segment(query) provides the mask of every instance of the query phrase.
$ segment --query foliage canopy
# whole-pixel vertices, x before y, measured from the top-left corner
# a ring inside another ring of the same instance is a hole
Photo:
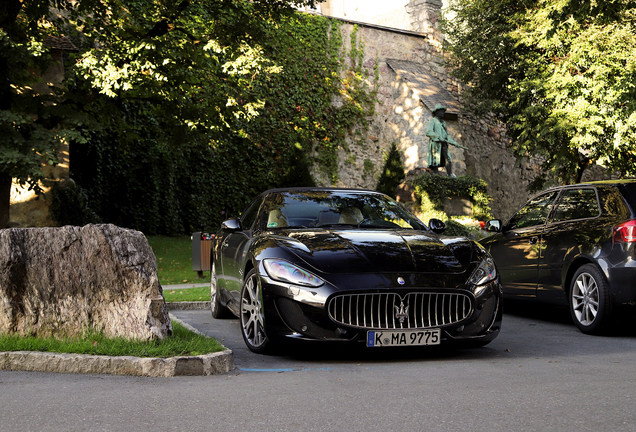
[[[507,124],[512,141],[512,150],[517,157],[538,156],[543,159],[544,175],[535,181],[534,187],[539,188],[550,178],[568,183],[580,181],[585,168],[594,163],[599,163],[623,176],[636,175],[636,2],[631,0],[587,1],[561,0],[455,0],[450,7],[454,19],[444,21],[443,28],[448,36],[451,65],[457,78],[467,85],[466,97],[477,112],[493,112]]]
[[[56,165],[59,142],[82,142],[86,140],[85,130],[92,130],[108,119],[99,114],[92,118],[81,115],[88,109],[90,115],[101,110],[86,107],[102,95],[145,99],[172,111],[176,123],[218,132],[228,117],[249,113],[252,101],[234,103],[241,88],[226,77],[232,74],[233,61],[253,57],[249,43],[264,37],[263,23],[290,14],[294,6],[315,5],[315,0],[124,0],[4,0],[0,6],[0,105],[0,227],[7,226],[11,177],[39,192],[39,181],[43,179],[42,165]],[[42,76],[52,64],[47,38],[62,35],[69,37],[81,48],[75,78],[63,83],[44,83]],[[247,60],[251,69],[259,68],[259,62]]]
[[[69,130],[66,139],[71,142],[71,174],[87,197],[89,206],[105,221],[142,230],[149,233],[178,233],[217,226],[223,213],[237,213],[253,195],[270,186],[312,183],[307,166],[317,160],[334,182],[336,178],[336,152],[347,147],[346,137],[357,127],[365,128],[367,115],[374,109],[373,89],[357,60],[361,44],[355,43],[346,65],[338,25],[323,18],[296,14],[292,6],[315,5],[315,0],[183,0],[80,0],[74,3],[54,0],[47,2],[25,1],[14,21],[23,24],[22,39],[46,53],[41,34],[67,35],[80,49],[73,57],[65,82],[59,88],[56,107],[64,106],[68,115],[58,117],[48,130],[53,132],[44,150],[22,143],[21,154],[31,157],[29,171],[18,172],[14,163],[0,155],[0,171],[38,186],[41,157],[50,154],[50,164],[55,164],[54,152],[62,131]],[[15,49],[17,39],[2,27],[10,48]],[[1,114],[13,115],[18,106],[14,101]],[[15,128],[16,122],[3,121],[2,127]],[[7,91],[15,98],[20,93],[15,86]],[[24,112],[33,124],[33,109]],[[13,64],[11,71],[24,71]],[[35,58],[25,49],[25,58]],[[6,61],[8,50],[0,54]]]

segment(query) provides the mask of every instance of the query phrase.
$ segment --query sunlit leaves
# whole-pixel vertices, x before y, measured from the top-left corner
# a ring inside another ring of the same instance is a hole
[[[543,168],[562,182],[579,181],[585,168],[595,161],[624,175],[635,175],[633,120],[636,92],[636,9],[630,0],[599,1],[539,0],[516,2],[481,0],[458,0],[456,4],[457,21],[446,23],[452,45],[453,61],[458,78],[471,85],[467,94],[477,107],[497,113],[508,123],[510,135],[513,139],[512,150],[520,157],[531,155],[544,157]]]
[[[221,211],[237,211],[261,188],[310,179],[296,180],[294,171],[306,171],[306,155],[314,155],[335,181],[338,151],[346,147],[348,134],[357,127],[363,129],[374,104],[371,80],[357,65],[343,81],[343,54],[339,31],[322,17],[295,18],[291,6],[316,4],[313,0],[200,0],[178,1],[154,0],[79,0],[75,2],[25,0],[17,27],[22,28],[21,39],[13,38],[1,53],[12,66],[12,94],[26,96],[12,100],[10,114],[17,116],[5,138],[21,143],[0,162],[16,176],[16,165],[20,160],[36,163],[21,171],[23,178],[36,178],[42,155],[51,163],[62,132],[72,144],[88,141],[86,146],[73,146],[77,179],[106,220],[159,232],[177,232],[219,221]],[[41,43],[43,27],[51,34],[70,36],[81,51],[67,58],[65,85],[46,97],[32,98],[33,66],[38,56],[48,61],[47,51]],[[48,142],[48,147],[35,152],[35,140]],[[88,171],[81,170],[82,152],[86,152]]]

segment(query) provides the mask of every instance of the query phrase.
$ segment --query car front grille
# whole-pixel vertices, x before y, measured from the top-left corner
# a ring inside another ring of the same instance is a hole
[[[338,324],[366,329],[416,329],[446,326],[461,322],[473,313],[473,304],[469,295],[461,293],[429,293],[413,292],[407,294],[403,297],[396,293],[339,294],[334,297],[329,301],[328,310],[330,318]]]

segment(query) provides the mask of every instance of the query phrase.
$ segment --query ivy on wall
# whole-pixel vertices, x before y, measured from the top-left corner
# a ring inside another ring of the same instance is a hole
[[[141,230],[146,233],[174,234],[202,230],[215,231],[223,219],[238,215],[251,198],[269,187],[314,185],[310,170],[311,165],[318,164],[333,182],[337,182],[339,151],[362,141],[375,107],[379,74],[377,64],[370,77],[362,63],[364,47],[356,30],[352,35],[351,48],[345,53],[339,22],[315,15],[297,14],[263,26],[268,35],[261,46],[244,49],[251,56],[259,56],[260,68],[241,69],[236,60],[232,65],[235,75],[228,74],[228,83],[234,84],[232,102],[249,108],[250,115],[225,117],[226,126],[212,130],[188,127],[174,119],[170,107],[155,103],[150,99],[120,97],[101,100],[90,107],[101,127],[86,132],[87,144],[71,144],[71,175],[88,199],[88,205],[103,221]]]
[[[280,73],[265,75],[253,83],[253,88],[265,104],[262,114],[246,125],[245,134],[256,144],[274,152],[275,158],[280,159],[277,175],[284,175],[283,171],[290,168],[279,152],[289,149],[309,155],[307,162],[317,164],[334,184],[338,178],[339,150],[349,151],[349,142],[361,143],[369,125],[369,118],[374,114],[379,76],[377,65],[374,69],[374,75],[370,78],[362,64],[364,45],[359,39],[357,26],[352,33],[350,51],[344,52],[340,22],[313,15],[303,15],[299,14],[269,28],[271,45],[265,47],[269,54],[268,58],[281,69]],[[273,178],[271,182],[276,183],[279,179]]]

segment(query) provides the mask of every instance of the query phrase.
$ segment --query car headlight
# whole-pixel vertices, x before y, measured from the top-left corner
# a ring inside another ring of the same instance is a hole
[[[477,269],[473,273],[469,279],[468,282],[477,286],[485,285],[487,283],[493,280],[497,277],[497,273],[494,261],[489,257],[483,259]]]
[[[304,286],[315,287],[323,285],[324,281],[304,270],[286,261],[273,259],[265,259],[263,262],[265,269],[271,278],[278,281],[291,283]]]

